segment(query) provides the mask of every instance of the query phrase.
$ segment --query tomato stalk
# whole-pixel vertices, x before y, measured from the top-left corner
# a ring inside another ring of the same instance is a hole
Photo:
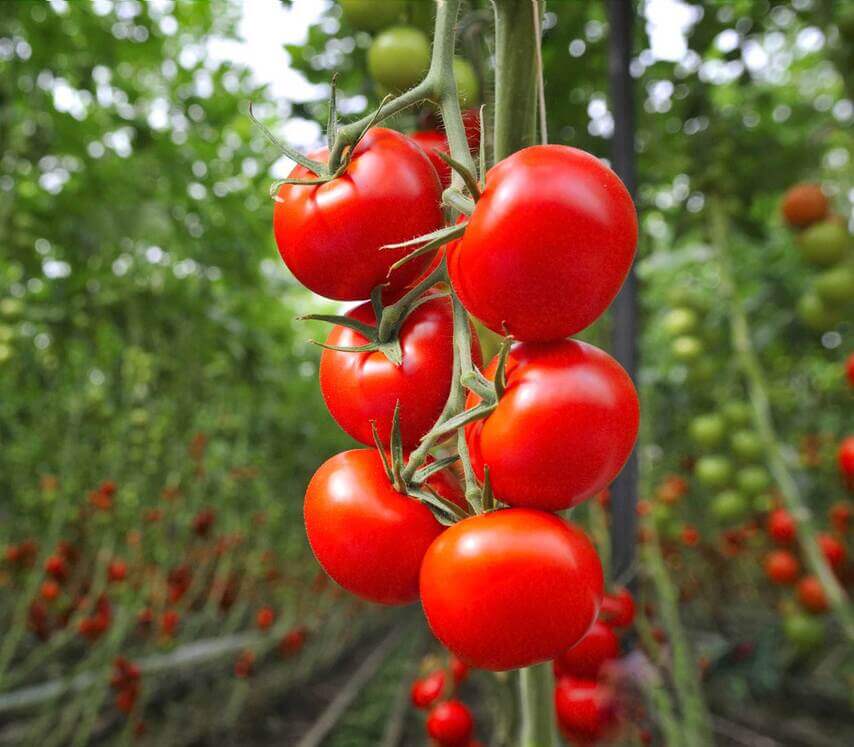
[[[729,224],[724,205],[716,198],[709,205],[709,231],[717,256],[722,280],[721,287],[729,303],[730,334],[739,367],[746,381],[753,414],[754,425],[763,444],[769,469],[781,492],[785,506],[795,519],[797,537],[806,565],[819,580],[834,614],[849,640],[854,641],[854,613],[845,592],[840,585],[816,541],[816,533],[811,511],[803,500],[797,482],[787,464],[774,426],[772,413],[762,368],[752,342],[747,316],[738,296],[728,252]]]

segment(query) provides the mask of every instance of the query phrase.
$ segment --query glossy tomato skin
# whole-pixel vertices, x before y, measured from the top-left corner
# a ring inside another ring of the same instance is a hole
[[[445,135],[441,132],[437,130],[425,130],[415,132],[410,135],[410,139],[418,145],[425,153],[434,167],[438,175],[443,188],[447,188],[450,184],[452,174],[450,166],[439,156],[435,153],[437,149],[449,154],[449,146]]]
[[[343,430],[358,441],[368,445],[373,445],[371,420],[375,420],[382,442],[388,446],[395,405],[400,401],[400,425],[404,448],[412,449],[437,420],[446,402],[450,390],[453,364],[453,316],[449,298],[440,298],[423,303],[412,311],[401,326],[399,337],[403,354],[401,365],[395,365],[380,351],[347,352],[325,349],[321,356],[319,376],[321,390],[330,413]],[[343,326],[336,326],[326,341],[328,345],[349,347],[363,345],[369,341],[358,332]],[[347,316],[370,325],[376,322],[371,303],[365,303],[349,312]],[[481,361],[479,342],[474,334],[472,340],[472,356],[475,361]]]
[[[626,588],[618,588],[613,593],[605,595],[600,612],[600,619],[608,625],[614,628],[628,628],[633,624],[636,611],[634,599],[631,593]]]
[[[484,188],[456,252],[449,254],[449,271],[452,284],[466,308],[492,330],[525,341],[548,341],[564,338],[585,328],[602,314],[618,292],[632,264],[637,238],[637,218],[631,197],[618,177],[595,156],[563,145],[540,145],[522,149],[499,163],[487,173]]]
[[[458,700],[448,700],[434,707],[428,716],[426,724],[428,733],[441,747],[467,747],[473,731],[473,721],[470,710]]]
[[[435,171],[421,149],[402,134],[383,128],[372,128],[358,144],[346,172],[340,177],[322,185],[281,185],[274,209],[274,233],[281,258],[300,282],[319,295],[338,300],[366,300],[373,288],[388,282],[391,289],[403,287],[421,273],[432,258],[430,254],[406,264],[386,278],[391,265],[412,251],[412,247],[381,251],[383,245],[405,241],[440,228],[444,222],[440,205],[441,187]],[[313,173],[298,165],[289,176],[295,178],[313,178]],[[311,154],[315,160],[326,160],[326,151]]]
[[[443,530],[427,507],[415,499],[395,492],[385,473],[377,450],[359,449],[340,453],[327,460],[312,477],[305,496],[304,517],[309,542],[318,561],[330,577],[348,591],[367,600],[387,605],[408,604],[418,599],[419,569],[425,552]]]
[[[609,689],[593,680],[571,677],[564,677],[559,680],[555,689],[555,707],[559,728],[565,739],[572,744],[585,745],[593,745],[612,736],[619,726],[619,716],[615,699]]]
[[[596,621],[584,637],[577,643],[555,659],[555,671],[558,676],[566,675],[591,679],[595,679],[604,665],[608,662],[618,658],[620,650],[619,640],[612,628],[602,622]]]
[[[594,622],[602,599],[603,583],[601,563],[591,542],[579,528],[550,513],[527,509],[505,509],[468,518],[448,528],[428,550],[421,568],[421,600],[427,620],[438,639],[459,658],[474,667],[496,671],[513,669],[552,659],[580,640]]]
[[[507,386],[495,410],[486,418],[469,425],[466,430],[473,466],[482,480],[485,466],[489,466],[491,483],[496,496],[508,505],[533,507],[553,511],[569,508],[587,499],[607,486],[619,472],[629,455],[636,439],[639,420],[639,400],[630,378],[615,360],[595,346],[572,340],[549,343],[522,343],[511,348],[506,367]],[[494,377],[498,362],[496,357],[485,371],[486,377]],[[466,405],[472,408],[479,400],[472,393]]]

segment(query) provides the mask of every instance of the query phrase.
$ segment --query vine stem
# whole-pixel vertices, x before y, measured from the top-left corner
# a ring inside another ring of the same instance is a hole
[[[816,532],[811,511],[805,503],[796,480],[788,466],[774,425],[771,407],[762,368],[752,342],[747,315],[737,294],[728,247],[730,228],[725,208],[719,199],[712,199],[709,206],[709,231],[719,264],[722,290],[729,304],[730,333],[738,365],[746,381],[753,414],[754,425],[763,444],[769,469],[782,495],[785,506],[795,519],[797,539],[807,566],[820,581],[832,610],[849,641],[854,641],[854,613],[846,595],[826,561],[816,541]]]

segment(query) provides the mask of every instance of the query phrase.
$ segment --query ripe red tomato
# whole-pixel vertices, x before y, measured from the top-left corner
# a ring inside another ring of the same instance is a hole
[[[605,594],[600,611],[600,619],[608,625],[615,628],[627,628],[632,625],[635,617],[635,603],[632,595],[626,588],[619,588],[612,594]]]
[[[411,702],[416,708],[425,709],[431,706],[442,694],[444,690],[445,680],[445,674],[443,670],[438,670],[423,678],[416,680],[413,684],[410,693]]]
[[[777,544],[786,545],[790,544],[794,541],[796,534],[796,524],[794,518],[787,510],[780,508],[772,511],[767,518],[767,531],[772,540]]]
[[[480,111],[478,107],[466,109],[462,112],[462,117],[469,149],[473,152],[478,152],[480,144]]]
[[[451,656],[451,665],[452,675],[455,683],[459,684],[465,680],[468,677],[469,669],[468,665],[455,656]]]
[[[388,282],[391,289],[403,287],[421,273],[433,257],[429,254],[407,263],[387,277],[391,265],[412,251],[412,247],[380,251],[382,245],[405,241],[440,228],[444,222],[440,204],[441,186],[434,170],[422,151],[404,135],[384,128],[372,128],[356,147],[346,172],[340,177],[321,185],[281,185],[274,211],[274,232],[281,257],[299,281],[311,290],[325,297],[341,300],[366,300],[374,287]],[[291,178],[313,178],[313,173],[299,165],[291,173]],[[326,158],[326,151],[311,154],[316,161]]]
[[[425,556],[421,570],[421,596],[424,612],[435,635],[453,653],[471,666],[495,671],[519,668],[554,658],[578,641],[594,622],[602,598],[603,578],[600,561],[592,544],[580,529],[552,514],[528,509],[505,509],[468,518],[450,527],[432,544]]]
[[[829,204],[819,185],[805,183],[795,185],[786,192],[782,200],[781,209],[784,218],[790,226],[798,228],[807,226],[825,218],[828,212]]]
[[[854,388],[854,351],[847,356],[845,367],[846,367],[846,374],[849,386]]]
[[[619,717],[616,701],[612,693],[607,687],[592,680],[564,677],[559,680],[555,689],[555,706],[559,728],[565,739],[572,744],[591,745],[606,739],[614,734],[619,724]]]
[[[826,612],[828,608],[828,602],[823,588],[818,578],[814,576],[805,576],[799,582],[797,586],[797,598],[801,605],[808,611],[815,614],[820,614]]]
[[[821,550],[827,562],[834,571],[839,571],[845,564],[847,557],[847,553],[845,547],[838,539],[827,533],[821,533],[816,537]]]
[[[851,506],[845,502],[841,501],[834,504],[829,510],[829,516],[831,523],[837,532],[844,535],[848,532],[853,512]]]
[[[602,314],[618,292],[632,264],[637,238],[637,219],[631,197],[617,176],[595,156],[560,144],[527,147],[498,163],[487,173],[485,186],[457,250],[449,255],[450,280],[466,308],[492,330],[525,341],[545,341],[561,339],[584,329]]]
[[[450,166],[440,157],[434,151],[437,149],[449,154],[450,151],[446,136],[441,132],[437,130],[425,130],[415,132],[410,135],[410,139],[420,146],[425,153],[436,170],[443,188],[447,188],[451,182],[452,171]]]
[[[467,747],[473,730],[473,721],[470,711],[464,704],[457,700],[448,700],[434,707],[429,714],[426,722],[428,734],[442,747]]]
[[[373,445],[371,420],[375,420],[382,442],[388,446],[395,404],[400,401],[400,425],[404,448],[412,449],[437,420],[447,400],[451,384],[453,360],[453,317],[450,302],[446,297],[425,302],[413,310],[403,323],[399,335],[403,355],[401,365],[395,365],[380,351],[347,352],[325,349],[321,355],[320,370],[320,386],[327,406],[334,419],[352,437],[365,444]],[[367,344],[368,340],[356,331],[342,326],[335,326],[326,342],[330,345],[351,347]],[[370,325],[376,324],[372,304],[366,303],[350,311],[347,316]],[[482,360],[477,336],[472,334],[472,356],[478,366]]]
[[[492,487],[499,500],[513,506],[526,506],[555,511],[577,505],[608,485],[622,468],[635,442],[639,419],[638,398],[630,378],[614,359],[594,346],[573,339],[551,343],[519,344],[511,348],[506,367],[507,386],[496,409],[486,418],[472,423],[466,430],[473,465],[479,477],[483,480],[485,464],[489,466]],[[486,377],[494,377],[498,362],[496,357],[485,371]],[[480,400],[471,393],[466,405],[473,408]]]
[[[769,553],[766,557],[764,563],[764,567],[766,575],[774,584],[781,585],[790,585],[794,584],[800,573],[800,565],[796,557],[790,552],[786,550],[776,550]]]
[[[577,643],[555,659],[555,671],[558,676],[566,675],[595,680],[604,664],[619,657],[620,646],[618,638],[611,627],[597,620],[584,637]]]
[[[847,485],[854,486],[854,434],[844,438],[841,443],[838,450],[838,460],[839,468]]]
[[[327,460],[312,477],[305,496],[304,515],[309,542],[319,563],[338,584],[357,596],[383,604],[406,604],[417,600],[419,571],[424,554],[433,541],[441,534],[442,528],[425,505],[414,499],[396,492],[386,476],[377,450],[361,449],[343,452]]]

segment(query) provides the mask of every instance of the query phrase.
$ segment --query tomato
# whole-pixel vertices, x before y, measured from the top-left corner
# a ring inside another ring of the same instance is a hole
[[[425,709],[431,706],[434,702],[440,698],[443,693],[445,685],[445,673],[440,670],[430,674],[423,678],[416,680],[413,684],[410,693],[410,698],[412,703],[416,708]]]
[[[820,533],[817,537],[817,541],[822,552],[827,562],[835,572],[842,569],[847,559],[847,553],[844,545],[837,539],[831,535],[826,533]]]
[[[775,509],[768,516],[766,528],[769,535],[774,542],[778,544],[785,545],[791,544],[795,539],[796,535],[796,524],[794,519],[790,513],[784,509]]]
[[[386,476],[380,456],[376,450],[362,449],[343,452],[327,460],[312,477],[305,496],[304,515],[308,540],[317,559],[329,576],[345,589],[360,597],[383,604],[406,604],[417,600],[419,571],[422,559],[429,546],[442,533],[442,528],[427,507],[415,499],[396,492]]]
[[[828,266],[836,264],[843,259],[848,248],[849,238],[845,225],[840,220],[826,220],[809,227],[798,236],[797,245],[803,259],[812,264],[820,266]]]
[[[781,585],[792,585],[797,579],[800,573],[800,565],[796,557],[790,552],[786,550],[774,550],[767,555],[764,561],[764,569],[767,576],[774,584]]]
[[[852,508],[847,502],[837,502],[830,508],[828,513],[831,524],[838,533],[845,535],[848,531],[851,523],[852,513]]]
[[[467,747],[473,731],[473,721],[470,711],[464,704],[457,700],[448,700],[434,707],[428,716],[426,724],[428,733],[441,747]]]
[[[455,684],[459,684],[468,678],[469,669],[468,665],[461,661],[458,657],[452,656],[451,659],[451,670]]]
[[[848,300],[854,298],[854,270],[851,266],[842,265],[826,270],[815,278],[813,285],[815,291],[824,304],[830,307],[848,302]]]
[[[428,69],[430,62],[430,43],[428,37],[421,31],[416,28],[407,26],[395,26],[385,30],[375,37],[368,51],[367,59],[369,72],[372,77],[383,89],[396,93],[412,88],[422,80]]]
[[[496,496],[511,506],[527,506],[554,511],[574,506],[606,487],[620,471],[634,446],[639,420],[639,402],[631,379],[615,360],[597,347],[574,340],[549,343],[520,343],[511,348],[506,365],[506,387],[495,410],[487,417],[468,426],[466,430],[473,467],[482,480],[485,466],[489,467],[491,483]],[[497,357],[484,372],[489,379],[494,377],[498,363]],[[474,407],[480,400],[470,393],[466,407]]]
[[[784,620],[783,628],[786,638],[803,654],[820,647],[824,640],[825,635],[823,622],[811,616],[800,613],[795,613],[787,616]]]
[[[474,106],[478,103],[480,91],[480,86],[478,78],[474,68],[470,62],[466,59],[461,57],[455,56],[453,60],[453,72],[457,88],[457,92],[460,105],[462,108]]]
[[[387,277],[391,265],[412,251],[412,247],[380,251],[383,245],[405,241],[442,227],[441,186],[434,170],[420,148],[403,135],[384,128],[372,128],[355,148],[351,161],[343,176],[321,185],[281,185],[274,209],[274,232],[281,257],[299,281],[311,290],[323,296],[339,300],[366,300],[374,287],[388,282],[391,289],[401,288],[420,275],[432,258],[429,254],[407,263]],[[312,178],[312,173],[298,165],[291,173],[292,178]],[[311,155],[317,159],[326,158],[325,150]]]
[[[840,444],[837,455],[837,459],[840,471],[846,481],[849,485],[854,484],[854,434],[844,438]]]
[[[612,628],[602,622],[597,621],[580,641],[555,659],[555,672],[558,676],[567,675],[590,679],[595,679],[605,663],[619,657],[619,641]]]
[[[760,494],[767,489],[771,482],[770,474],[762,467],[753,465],[745,467],[739,470],[736,475],[736,482],[740,490],[752,497]]]
[[[701,538],[700,532],[692,525],[686,525],[682,528],[680,537],[684,546],[689,547],[695,547],[699,542]]]
[[[697,461],[694,468],[695,476],[701,484],[714,488],[719,488],[728,485],[732,476],[732,464],[728,458],[720,455],[706,455],[701,457]]]
[[[845,363],[846,375],[849,385],[849,386],[854,387],[854,353],[850,353],[847,358]]]
[[[814,576],[805,576],[798,583],[796,591],[798,600],[803,607],[808,611],[814,614],[820,614],[826,612],[828,608],[828,603],[825,592],[818,578]]]
[[[671,351],[675,359],[682,362],[687,363],[695,361],[704,353],[705,349],[701,340],[694,336],[690,335],[682,335],[673,340],[671,344]]]
[[[721,443],[725,435],[727,426],[723,416],[715,413],[695,417],[691,422],[689,426],[689,432],[694,441],[703,448],[712,448]]]
[[[606,594],[603,600],[600,612],[600,619],[607,624],[615,628],[629,628],[633,623],[636,609],[633,596],[626,588],[618,588],[611,594]]]
[[[440,157],[436,155],[435,150],[439,150],[449,154],[450,150],[446,137],[443,133],[437,130],[425,130],[412,133],[409,138],[420,146],[426,154],[437,172],[443,188],[447,188],[451,184],[452,171],[450,166]]]
[[[694,309],[687,307],[679,307],[669,310],[662,319],[661,326],[668,335],[673,336],[677,336],[684,335],[691,332],[697,327],[699,320],[698,314]]]
[[[797,312],[800,319],[810,330],[821,332],[833,328],[840,320],[840,316],[837,311],[827,306],[816,293],[809,291],[799,298],[797,306]]]
[[[752,406],[748,403],[735,400],[727,402],[723,407],[722,410],[724,416],[728,422],[735,426],[745,426],[751,422],[753,415]]]
[[[402,16],[407,7],[406,0],[384,0],[380,4],[374,0],[339,0],[343,17],[354,29],[368,31],[377,31],[398,21]]]
[[[738,491],[734,490],[725,490],[714,497],[710,506],[712,514],[717,521],[723,524],[728,525],[736,524],[744,519],[749,509],[748,503],[744,495]]]
[[[742,429],[733,433],[730,440],[730,444],[733,451],[737,457],[745,461],[755,460],[761,456],[763,452],[763,448],[761,440],[755,432],[750,430]]]
[[[447,529],[429,548],[421,568],[421,596],[424,612],[434,634],[453,653],[471,666],[495,671],[519,668],[554,658],[580,640],[594,622],[602,599],[603,570],[593,545],[579,528],[552,514],[528,509],[504,509],[468,518]]]
[[[527,341],[546,341],[564,338],[585,328],[602,314],[621,287],[633,260],[637,238],[637,219],[632,199],[619,178],[598,159],[587,152],[560,145],[541,145],[524,148],[495,165],[486,175],[484,189],[456,251],[449,255],[450,279],[464,306],[490,329]]]
[[[785,194],[782,201],[781,208],[784,218],[789,225],[798,228],[804,227],[821,220],[827,216],[829,208],[829,203],[819,185],[804,183],[791,187]]]
[[[402,363],[396,366],[380,351],[347,352],[324,349],[320,364],[320,387],[327,406],[334,419],[352,437],[365,444],[373,445],[371,420],[375,420],[382,442],[388,446],[395,405],[400,402],[400,425],[404,448],[413,449],[439,417],[448,397],[451,384],[453,360],[453,316],[449,298],[426,301],[415,308],[403,322],[399,335],[402,352]],[[329,346],[359,346],[369,342],[359,332],[343,326],[335,326],[326,342]],[[366,303],[348,312],[347,316],[369,325],[374,325],[376,320],[371,303]],[[480,366],[480,350],[476,335],[472,334],[472,358]]]
[[[616,701],[612,693],[606,686],[598,684],[596,681],[571,677],[566,677],[559,680],[555,689],[555,706],[558,723],[561,733],[569,743],[580,745],[592,745],[613,735],[619,725],[619,717]]]
[[[480,144],[480,129],[481,125],[479,107],[465,109],[462,113],[462,117],[469,149],[473,152],[478,152]]]

